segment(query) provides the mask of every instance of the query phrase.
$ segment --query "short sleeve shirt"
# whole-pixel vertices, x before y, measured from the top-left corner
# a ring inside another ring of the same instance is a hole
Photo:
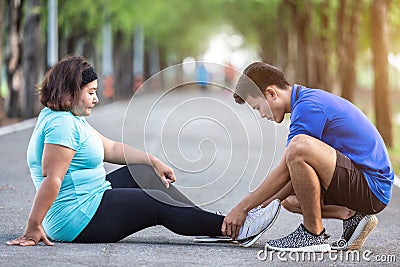
[[[394,174],[384,142],[376,128],[364,114],[355,106],[348,101],[335,95],[322,90],[308,88],[298,85],[294,85],[291,98],[291,118],[290,129],[286,145],[288,145],[294,136],[301,134],[309,135],[325,143],[334,148],[352,160],[354,164],[360,168],[364,175],[371,190],[374,194],[382,203],[387,204],[390,200],[394,178]],[[298,94],[296,94],[297,88],[299,88]]]
[[[44,144],[54,144],[66,147],[74,150],[75,154],[71,162],[60,188],[59,194],[44,218],[43,225],[46,232],[53,240],[69,242],[74,240],[87,225],[91,220],[100,204],[104,191],[111,188],[110,183],[105,179],[106,173],[103,165],[104,153],[103,145],[101,140],[89,124],[83,117],[75,116],[70,112],[58,111],[54,111],[46,107],[40,113],[28,146],[27,157],[27,161],[36,190],[38,190],[43,180],[42,173],[42,157]]]

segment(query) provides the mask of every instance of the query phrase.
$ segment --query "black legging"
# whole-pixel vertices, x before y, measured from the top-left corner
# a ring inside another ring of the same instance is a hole
[[[197,207],[172,184],[167,190],[152,168],[146,165],[130,165],[121,168],[107,175],[106,179],[111,182],[112,189],[105,191],[99,207],[91,221],[89,223],[73,242],[87,243],[110,242],[116,242],[134,233],[151,226],[161,225],[178,234],[191,236],[198,235],[203,235],[212,236],[221,235],[221,227],[224,217],[216,214],[205,211]]]

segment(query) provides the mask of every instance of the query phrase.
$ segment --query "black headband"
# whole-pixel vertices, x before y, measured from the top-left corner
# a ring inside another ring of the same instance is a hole
[[[86,69],[82,72],[82,76],[81,87],[97,79],[98,79],[98,77],[95,70],[91,65],[90,67]]]

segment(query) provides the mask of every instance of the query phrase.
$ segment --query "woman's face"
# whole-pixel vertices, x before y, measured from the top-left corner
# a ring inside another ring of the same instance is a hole
[[[96,93],[98,85],[97,80],[95,80],[91,82],[82,87],[82,89],[79,101],[77,105],[72,111],[73,114],[77,116],[88,116],[91,114],[92,110],[94,107],[99,101]]]

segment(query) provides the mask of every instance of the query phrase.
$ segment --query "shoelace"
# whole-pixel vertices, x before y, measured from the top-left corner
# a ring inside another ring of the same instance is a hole
[[[248,212],[245,223],[249,223],[253,221],[253,220],[261,215],[259,211],[263,208],[261,206],[257,206],[259,207],[254,208]]]

